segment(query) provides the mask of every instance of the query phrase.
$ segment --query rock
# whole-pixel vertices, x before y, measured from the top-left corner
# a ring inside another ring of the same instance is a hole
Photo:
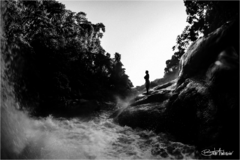
[[[146,104],[138,105],[137,108],[130,106],[129,107],[118,114],[117,118],[117,122],[121,125],[126,125],[130,126],[134,128],[142,128],[147,129],[156,130],[159,124],[159,121],[158,123],[161,114],[164,113],[165,108],[163,103],[148,103]],[[116,121],[116,116],[115,119]]]
[[[221,148],[227,151],[234,151],[233,158],[239,158],[239,148],[238,144],[239,140],[239,55],[239,26],[238,22],[234,22],[221,27],[207,37],[204,37],[198,40],[191,45],[181,59],[179,76],[176,80],[154,88],[150,95],[137,97],[131,105],[115,115],[115,121],[122,125],[127,125],[135,128],[139,127],[145,129],[151,129],[157,132],[169,132],[178,140],[185,143],[196,145],[200,151],[204,149],[216,149]]]
[[[214,67],[219,66],[216,68],[227,68],[232,69],[238,67],[239,49],[239,26],[238,22],[234,22],[236,23],[227,24],[218,29],[206,37],[204,37],[196,41],[190,46],[185,54],[181,57],[180,66],[180,72],[178,80],[178,85],[183,81],[188,78],[205,79],[207,78],[206,74],[208,70]],[[229,63],[221,63],[225,61]],[[216,69],[211,71],[217,71]],[[225,56],[222,55],[225,53]],[[225,52],[228,51],[228,53]]]

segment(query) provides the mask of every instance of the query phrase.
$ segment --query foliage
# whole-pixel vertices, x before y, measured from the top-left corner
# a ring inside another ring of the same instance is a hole
[[[133,86],[125,72],[121,60],[121,55],[116,52],[115,58],[111,58],[109,53],[104,50],[101,45],[101,39],[105,30],[105,26],[101,23],[93,24],[88,21],[84,12],[80,12],[76,13],[65,9],[64,5],[54,0],[36,0],[32,1],[22,0],[6,0],[1,2],[3,7],[1,10],[3,17],[4,27],[4,34],[2,39],[2,43],[5,47],[1,55],[5,61],[7,67],[6,74],[14,87],[16,95],[19,101],[26,105],[32,103],[44,110],[44,109],[51,110],[52,106],[59,106],[66,107],[69,101],[76,99],[92,99],[103,100],[114,94],[123,94]]]
[[[185,52],[186,48],[194,41],[202,36],[206,36],[224,24],[239,18],[239,1],[210,1],[190,0],[183,0],[186,7],[186,12],[188,16],[186,21],[190,24],[186,26],[181,34],[177,36],[176,44],[173,48],[174,54],[171,59],[166,61],[165,77],[173,76],[177,74],[179,68],[178,67],[179,61],[181,57]]]

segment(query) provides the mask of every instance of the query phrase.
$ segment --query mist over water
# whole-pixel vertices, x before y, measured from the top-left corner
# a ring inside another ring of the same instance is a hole
[[[127,126],[123,127],[114,123],[112,119],[109,119],[109,113],[105,112],[99,116],[87,120],[79,118],[68,119],[62,118],[54,118],[50,116],[46,118],[36,119],[29,117],[27,113],[15,109],[19,107],[12,94],[3,91],[1,106],[1,158],[28,159],[154,159],[158,158],[165,159],[174,158],[172,159],[180,158],[189,159],[194,158],[194,147],[175,142],[167,141],[167,135],[161,134],[157,135],[151,131],[146,131],[138,129],[133,129]],[[119,100],[118,107],[126,107],[127,103]]]

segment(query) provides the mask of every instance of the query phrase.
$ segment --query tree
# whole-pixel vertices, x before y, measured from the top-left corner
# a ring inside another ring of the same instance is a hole
[[[173,46],[174,55],[171,60],[167,60],[166,63],[165,73],[165,77],[169,76],[176,75],[178,71],[178,67],[181,56],[184,54],[188,46],[194,41],[202,36],[206,36],[224,24],[234,20],[239,19],[239,1],[210,1],[190,0],[183,0],[186,7],[186,12],[188,16],[186,21],[190,24],[186,26],[181,34],[177,36],[176,44],[177,45]]]
[[[109,53],[108,55],[101,45],[101,39],[105,30],[105,26],[101,23],[93,24],[86,18],[86,14],[83,12],[76,13],[65,9],[64,5],[54,0],[39,0],[29,1],[21,0],[17,1],[13,0],[4,0],[4,10],[1,10],[4,22],[4,37],[3,41],[6,45],[2,54],[7,66],[6,73],[13,84],[17,99],[26,106],[36,106],[36,110],[40,112],[48,112],[58,110],[62,110],[68,106],[68,102],[79,98],[103,100],[111,96],[113,92],[116,94],[121,94],[129,88],[130,81],[124,70],[120,54],[116,54],[115,58],[111,58]],[[114,77],[112,81],[110,77]]]

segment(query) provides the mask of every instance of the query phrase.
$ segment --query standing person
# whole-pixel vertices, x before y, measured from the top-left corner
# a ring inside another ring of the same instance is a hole
[[[145,82],[145,83],[147,94],[149,94],[149,88],[150,84],[148,71],[146,69],[146,73],[145,71],[146,75],[144,76]]]

